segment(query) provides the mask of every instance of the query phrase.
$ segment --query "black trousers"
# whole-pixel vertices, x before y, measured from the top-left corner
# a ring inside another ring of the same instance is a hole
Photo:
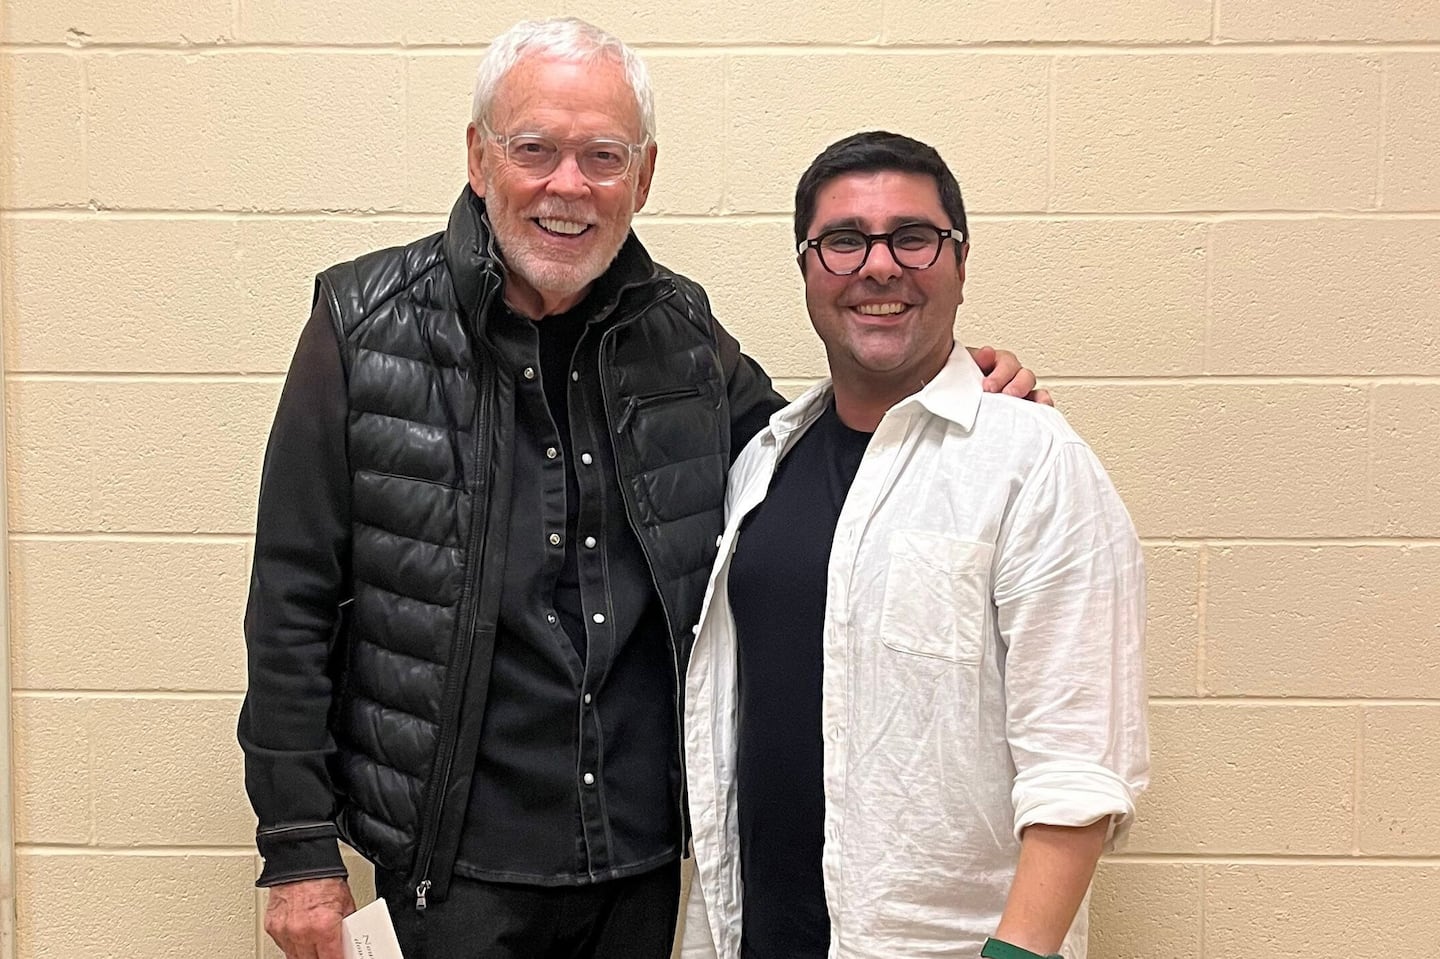
[[[581,886],[550,887],[484,882],[454,877],[447,898],[420,912],[415,909],[413,891],[407,888],[404,875],[376,870],[376,890],[387,902],[405,959],[669,959],[675,930],[680,883],[679,861],[636,876]]]

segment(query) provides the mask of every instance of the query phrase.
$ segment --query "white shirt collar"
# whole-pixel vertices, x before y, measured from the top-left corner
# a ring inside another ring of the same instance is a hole
[[[918,406],[967,430],[973,428],[983,392],[983,375],[966,348],[952,343],[952,350],[945,364],[936,376],[921,389],[898,402],[886,413],[886,417],[905,415],[914,407]],[[793,402],[772,415],[769,422],[770,433],[781,447],[787,446],[789,435],[804,427],[821,414],[833,391],[832,382],[828,377],[818,382]]]

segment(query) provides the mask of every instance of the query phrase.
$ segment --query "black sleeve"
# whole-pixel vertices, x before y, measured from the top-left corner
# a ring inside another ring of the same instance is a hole
[[[333,820],[335,801],[326,761],[334,748],[327,722],[333,696],[328,666],[341,603],[347,595],[350,542],[350,481],[346,450],[347,389],[337,336],[326,297],[318,295],[310,319],[300,337],[272,426],[261,479],[251,581],[244,626],[248,666],[248,689],[239,719],[238,738],[245,755],[245,785],[258,819],[257,845],[266,862],[257,885],[345,875]]]

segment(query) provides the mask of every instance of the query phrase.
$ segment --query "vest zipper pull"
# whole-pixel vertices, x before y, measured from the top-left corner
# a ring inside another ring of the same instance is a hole
[[[623,433],[633,417],[638,406],[637,396],[630,396],[627,401],[618,420],[615,425],[615,432],[618,434]]]
[[[432,885],[431,880],[425,879],[416,886],[416,902],[415,907],[417,911],[425,911],[427,908],[427,894]]]

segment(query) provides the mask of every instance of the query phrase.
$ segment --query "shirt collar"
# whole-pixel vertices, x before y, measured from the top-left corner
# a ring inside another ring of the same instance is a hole
[[[913,405],[919,405],[935,415],[948,420],[968,431],[973,427],[983,393],[983,375],[966,348],[956,343],[940,372],[919,391],[897,403],[886,416],[895,415]]]
[[[886,418],[911,414],[920,409],[952,422],[968,431],[973,427],[983,393],[983,375],[966,348],[958,344],[952,344],[952,350],[945,364],[936,376],[920,390],[901,400],[886,413]],[[771,417],[769,423],[771,433],[782,448],[788,445],[790,435],[811,423],[822,412],[832,392],[832,380],[826,377]]]

